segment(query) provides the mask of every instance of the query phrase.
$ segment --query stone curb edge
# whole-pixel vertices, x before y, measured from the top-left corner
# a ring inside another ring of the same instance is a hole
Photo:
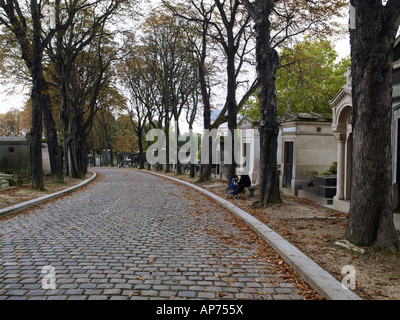
[[[2,218],[12,214],[17,213],[30,208],[37,205],[41,204],[53,199],[60,197],[77,190],[85,186],[94,180],[97,176],[96,172],[90,171],[89,172],[93,173],[93,176],[77,185],[71,187],[39,198],[34,199],[8,207],[0,209],[0,218]]]
[[[351,290],[343,288],[342,284],[330,274],[322,268],[315,262],[282,237],[253,216],[224,199],[211,192],[187,182],[157,173],[146,171],[139,171],[170,179],[188,186],[205,194],[218,202],[224,207],[245,221],[247,225],[253,229],[256,233],[280,255],[282,259],[296,271],[301,277],[305,281],[309,284],[312,289],[325,298],[329,300],[363,300]]]

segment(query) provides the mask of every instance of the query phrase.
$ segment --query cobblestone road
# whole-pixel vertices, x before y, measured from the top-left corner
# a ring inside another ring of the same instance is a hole
[[[43,205],[27,213],[0,220],[0,299],[63,299],[201,299],[303,299],[294,286],[281,280],[268,263],[256,258],[257,245],[249,245],[249,240],[225,215],[223,210],[202,195],[150,174],[126,170],[96,169],[99,176],[96,181],[81,191]]]

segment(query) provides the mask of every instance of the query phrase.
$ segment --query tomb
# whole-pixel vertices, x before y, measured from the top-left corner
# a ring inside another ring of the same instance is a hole
[[[350,203],[350,199],[351,165],[352,135],[351,114],[352,116],[352,101],[351,92],[352,90],[350,68],[349,68],[346,74],[347,82],[345,86],[344,86],[330,103],[332,107],[333,115],[332,128],[337,144],[337,189],[336,194],[333,200],[333,207],[338,210],[348,212]]]
[[[30,149],[28,137],[0,137],[0,173],[9,170],[13,170],[17,173],[21,175],[30,176],[30,156],[29,158]],[[42,143],[42,150],[43,168],[44,172],[51,172],[49,156],[47,143]]]
[[[3,172],[7,170],[14,170],[18,173],[27,173],[30,171],[29,150],[29,142],[27,138],[23,137],[0,137],[0,172]]]
[[[307,113],[299,113],[291,112],[289,107],[286,114],[282,116],[280,120],[281,132],[281,159],[280,182],[280,188],[284,189],[295,195],[304,196],[300,190],[302,189],[304,184],[309,182],[310,173],[315,172],[325,172],[331,167],[332,163],[336,161],[337,147],[334,136],[331,129],[332,121],[330,117],[311,112]]]
[[[346,84],[330,103],[332,107],[333,117],[332,129],[336,139],[338,147],[337,158],[337,192],[333,200],[333,207],[337,210],[348,213],[350,208],[351,192],[352,128],[351,122],[352,112],[352,81],[350,67],[346,74],[347,80]],[[398,185],[400,181],[400,90],[400,36],[396,40],[394,50],[393,77],[392,110],[392,157],[393,161],[392,168],[393,200],[393,208],[398,210],[399,204],[399,189]]]
[[[244,116],[240,121],[238,125],[241,130],[241,156],[246,159],[247,171],[253,185],[259,185],[260,163],[260,137],[258,128],[259,126],[259,121],[254,120],[247,116]]]

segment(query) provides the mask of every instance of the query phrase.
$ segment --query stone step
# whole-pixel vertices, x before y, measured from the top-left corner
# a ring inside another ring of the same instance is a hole
[[[18,175],[16,174],[8,174],[0,173],[0,179],[4,179],[9,181],[12,180],[13,180],[13,181],[18,179]]]
[[[4,180],[11,185],[13,185],[17,183],[19,178],[18,174],[8,174],[0,173],[0,180],[2,179]]]
[[[9,187],[9,181],[5,179],[1,178],[0,179],[0,189],[3,189]]]

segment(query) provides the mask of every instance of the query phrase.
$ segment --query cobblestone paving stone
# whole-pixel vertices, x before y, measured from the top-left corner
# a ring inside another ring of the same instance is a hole
[[[221,208],[207,201],[204,196],[173,183],[145,173],[98,168],[99,179],[83,190],[43,205],[25,214],[21,214],[0,221],[0,300],[37,299],[41,300],[160,299],[303,299],[295,286],[280,279],[267,262],[253,257],[257,252],[257,245],[251,246],[244,241],[239,229],[227,220]],[[55,289],[46,289],[42,284],[50,284],[48,271],[42,272],[47,265],[55,268]],[[235,243],[221,241],[221,234],[236,238]],[[195,200],[186,196],[191,191]],[[219,234],[214,234],[209,230],[219,230]]]

